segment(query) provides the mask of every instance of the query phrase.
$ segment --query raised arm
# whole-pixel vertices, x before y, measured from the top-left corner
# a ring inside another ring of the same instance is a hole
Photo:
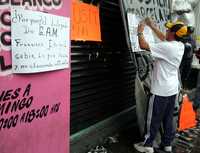
[[[137,31],[138,32],[137,36],[138,34],[138,39],[139,45],[141,49],[146,49],[144,50],[150,51],[150,49],[149,45],[145,39],[143,33],[145,25],[144,21],[143,21],[139,23]]]
[[[162,33],[156,25],[150,18],[146,18],[145,21],[147,25],[151,28],[156,35],[161,41],[165,41],[166,39],[165,34]]]

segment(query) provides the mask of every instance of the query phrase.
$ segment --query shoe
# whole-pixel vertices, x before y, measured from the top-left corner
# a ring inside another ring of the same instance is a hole
[[[138,151],[142,153],[154,153],[154,151],[153,147],[150,147],[144,146],[143,141],[142,143],[138,143],[134,144],[134,148]]]
[[[160,150],[164,151],[166,153],[172,153],[172,146],[164,146],[166,147],[161,147]]]
[[[172,153],[172,146],[165,146],[164,149],[164,151],[168,153]]]

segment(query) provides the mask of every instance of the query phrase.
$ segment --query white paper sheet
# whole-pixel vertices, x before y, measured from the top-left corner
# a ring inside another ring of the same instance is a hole
[[[21,9],[11,9],[11,24],[12,46],[12,69],[13,73],[32,73],[48,71],[56,70],[60,69],[69,68],[70,65],[69,60],[70,38],[70,22],[69,18],[49,14],[36,11],[25,10]]]
[[[142,51],[142,49],[140,49],[138,41],[137,33],[137,29],[138,25],[141,20],[141,18],[132,13],[127,13],[128,19],[129,36],[130,38],[132,50],[134,52]],[[154,37],[151,29],[147,26],[145,26],[144,33],[145,40],[149,43],[155,43]]]

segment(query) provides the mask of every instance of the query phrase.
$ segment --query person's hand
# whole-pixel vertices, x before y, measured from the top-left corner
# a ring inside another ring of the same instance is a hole
[[[137,31],[138,33],[142,33],[144,31],[145,23],[146,22],[142,21],[138,24],[138,27]]]
[[[153,20],[151,18],[147,17],[145,20],[145,23],[150,27],[154,26],[155,24]]]

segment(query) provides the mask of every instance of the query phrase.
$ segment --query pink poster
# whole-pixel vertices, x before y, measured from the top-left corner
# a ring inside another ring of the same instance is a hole
[[[47,72],[31,74],[12,74],[11,67],[12,69],[11,50],[11,36],[10,7],[15,6],[20,6],[21,8],[28,9],[35,11],[47,12],[47,13],[66,17],[70,17],[71,0],[9,0],[5,1],[0,1],[0,45],[0,139],[1,137],[0,146],[0,152],[3,153],[69,153],[69,125],[70,103],[70,68]]]

